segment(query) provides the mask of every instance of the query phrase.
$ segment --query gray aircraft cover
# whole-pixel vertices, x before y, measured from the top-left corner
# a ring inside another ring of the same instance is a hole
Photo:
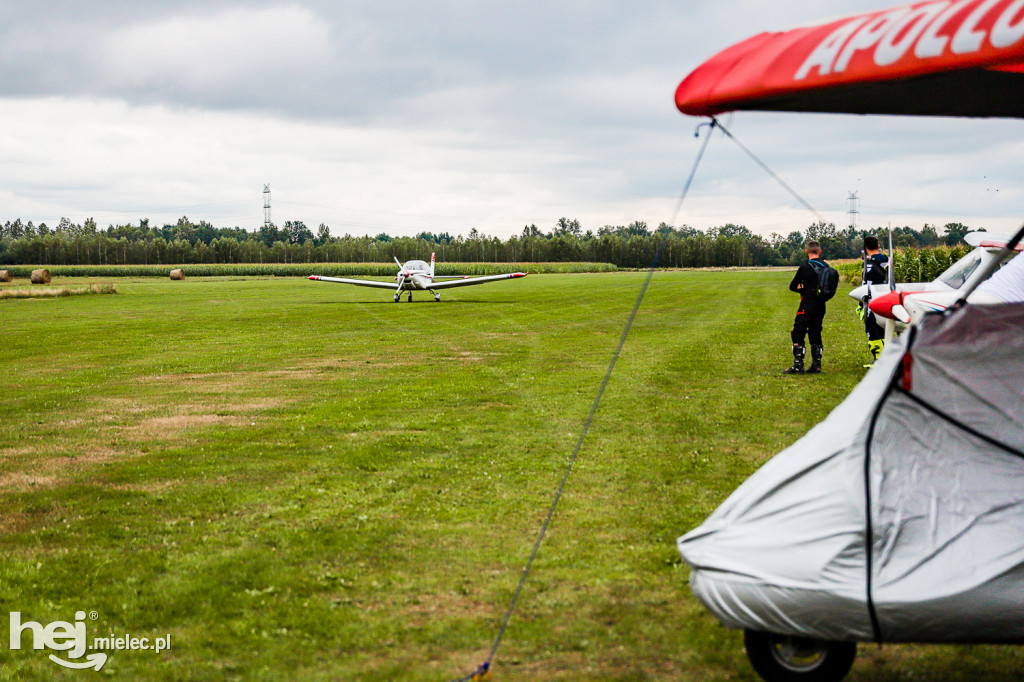
[[[691,568],[690,587],[703,604],[726,626],[833,640],[945,642],[1024,642],[1024,304],[969,305],[945,316],[931,316],[890,346],[852,393],[825,420],[747,479],[702,525],[678,539],[678,549]]]

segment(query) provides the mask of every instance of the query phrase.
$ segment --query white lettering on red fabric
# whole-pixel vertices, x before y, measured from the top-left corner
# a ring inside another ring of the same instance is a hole
[[[986,0],[977,7],[961,25],[954,36],[950,47],[953,54],[962,54],[979,51],[987,31],[975,30],[979,21],[997,4],[1004,0]]]
[[[933,19],[944,9],[948,6],[949,1],[944,1],[919,7],[908,14],[892,25],[890,29],[879,42],[874,55],[875,63],[880,66],[884,66],[897,62],[917,40]]]
[[[957,13],[966,5],[975,0],[957,0],[936,18],[918,41],[915,47],[915,56],[921,59],[940,56],[943,52],[949,40],[947,36],[937,34],[945,27],[949,19]]]
[[[1004,11],[994,25],[989,37],[992,45],[997,48],[1003,48],[1014,44],[1024,37],[1024,16],[1021,11],[1024,7],[1024,0],[1015,0]]]
[[[838,72],[844,71],[855,53],[863,49],[867,49],[877,44],[894,25],[898,25],[900,20],[910,11],[904,7],[884,14],[871,21],[859,30],[850,40],[841,53],[834,66],[834,70]]]
[[[986,39],[997,49],[1009,47],[1024,39],[1024,0],[1012,0],[993,21],[985,21],[1003,0],[939,0],[915,7],[903,7],[880,14],[856,17],[840,25],[814,48],[794,75],[794,80],[801,80],[816,69],[819,76],[844,72],[858,52],[873,50],[872,57],[876,66],[886,66],[898,62],[913,48],[914,57],[924,59],[941,56],[948,47],[955,56],[980,51]],[[977,6],[958,24],[949,25],[951,20],[972,4]],[[991,29],[979,27],[990,24]]]
[[[803,79],[813,67],[817,66],[819,75],[828,75],[832,69],[832,64],[846,40],[866,21],[868,17],[860,17],[840,26],[828,38],[818,45],[794,76],[796,80]]]

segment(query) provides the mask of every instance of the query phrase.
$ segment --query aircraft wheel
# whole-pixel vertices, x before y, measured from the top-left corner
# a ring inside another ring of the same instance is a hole
[[[856,642],[844,642],[826,641],[748,630],[744,631],[744,645],[751,664],[761,677],[768,682],[838,682],[844,678],[852,667],[856,654]]]

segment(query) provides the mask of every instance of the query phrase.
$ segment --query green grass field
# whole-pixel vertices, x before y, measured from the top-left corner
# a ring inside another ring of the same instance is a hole
[[[87,612],[88,636],[171,637],[166,651],[112,651],[101,672],[64,670],[30,645],[11,651],[0,627],[0,679],[167,679],[449,680],[465,675],[486,658],[645,275],[641,273],[547,275],[444,292],[442,304],[421,293],[412,304],[392,302],[389,292],[283,278],[120,279],[114,295],[0,300],[2,391],[0,414],[0,621],[12,610],[43,625]],[[710,513],[746,476],[824,417],[859,382],[868,353],[852,303],[840,292],[826,317],[824,375],[780,377],[790,360],[788,333],[797,298],[787,290],[790,271],[656,272],[497,655],[494,680],[755,680],[737,632],[724,629],[693,599],[674,541]],[[850,680],[1002,680],[1024,676],[1024,658],[1015,647],[862,646]]]

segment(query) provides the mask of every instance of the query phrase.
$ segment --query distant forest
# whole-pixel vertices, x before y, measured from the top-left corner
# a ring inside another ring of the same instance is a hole
[[[301,221],[286,221],[282,227],[267,224],[252,232],[239,227],[216,227],[205,221],[194,223],[184,216],[175,224],[152,226],[148,220],[100,229],[92,218],[79,225],[63,217],[56,227],[13,220],[0,225],[0,265],[132,265],[222,263],[366,263],[429,257],[432,250],[444,262],[607,262],[623,268],[647,268],[661,247],[660,267],[717,267],[796,264],[804,258],[803,245],[812,238],[822,243],[825,259],[859,258],[864,235],[875,233],[885,242],[884,232],[836,228],[835,224],[820,222],[785,235],[773,234],[767,239],[740,225],[729,224],[704,230],[662,224],[653,229],[640,220],[625,226],[609,226],[583,231],[579,221],[561,217],[549,232],[530,224],[521,233],[504,240],[479,233],[474,227],[467,236],[423,232],[413,237],[331,235],[328,225],[320,224],[315,233]],[[926,223],[920,231],[907,226],[892,228],[896,247],[916,248],[958,244],[971,229],[960,223],[947,223],[941,230]]]

